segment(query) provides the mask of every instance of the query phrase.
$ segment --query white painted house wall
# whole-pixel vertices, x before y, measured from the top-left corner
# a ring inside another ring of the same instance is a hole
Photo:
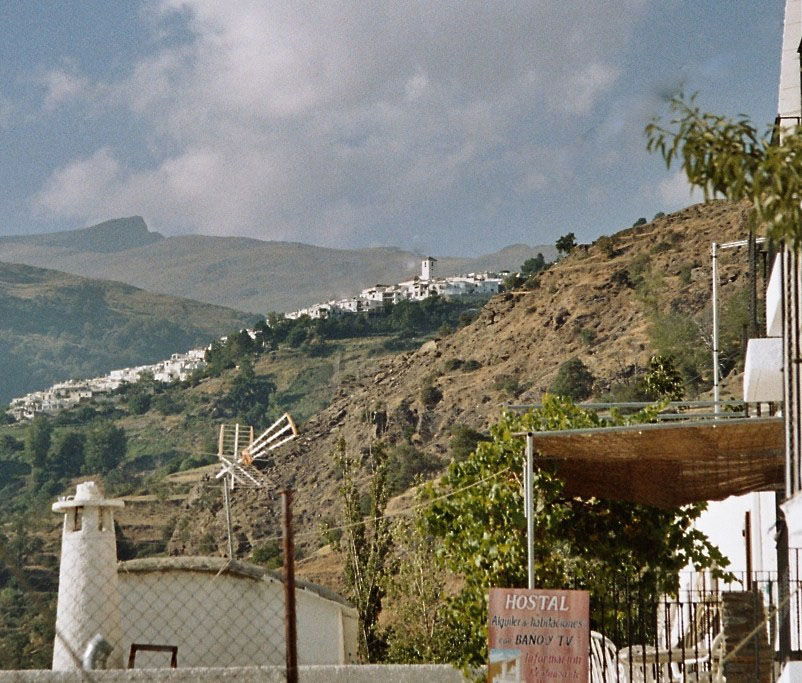
[[[175,566],[170,566],[171,558],[160,558],[149,571],[141,568],[149,562],[137,560],[120,564],[119,580],[122,614],[123,649],[127,652],[132,643],[170,644],[178,647],[179,667],[211,667],[234,663],[238,666],[278,665],[284,663],[284,585],[269,574],[259,577],[260,570],[254,566],[252,576],[231,571],[217,573],[224,563],[218,558],[174,558]],[[356,611],[351,607],[298,586],[296,590],[296,599],[299,664],[344,664],[356,661],[357,647]],[[137,653],[137,668],[166,666],[170,658],[165,653]],[[200,569],[192,569],[194,559]]]

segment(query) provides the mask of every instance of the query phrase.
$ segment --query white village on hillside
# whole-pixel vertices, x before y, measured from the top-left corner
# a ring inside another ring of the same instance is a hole
[[[394,285],[377,284],[363,290],[357,296],[320,303],[285,314],[286,319],[298,319],[304,316],[314,319],[322,319],[332,316],[362,313],[377,314],[384,311],[385,307],[404,301],[420,301],[436,295],[448,299],[469,296],[487,298],[499,292],[509,271],[476,273],[438,278],[434,274],[437,260],[430,256],[422,260],[420,275]],[[124,384],[138,382],[143,376],[151,375],[155,381],[167,383],[187,380],[194,371],[205,368],[205,354],[209,346],[171,355],[170,359],[153,364],[113,370],[106,375],[94,378],[66,380],[41,391],[33,392],[11,400],[7,412],[16,420],[28,420],[39,414],[51,415],[74,407],[83,401],[111,393]],[[254,331],[249,328],[248,333],[254,338]]]

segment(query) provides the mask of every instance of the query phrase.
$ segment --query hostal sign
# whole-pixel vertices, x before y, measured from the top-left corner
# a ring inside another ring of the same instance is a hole
[[[488,681],[523,681],[527,683],[543,683],[555,681],[579,681],[585,683],[588,679],[589,623],[589,595],[587,591],[534,589],[495,589],[489,591],[489,652]]]

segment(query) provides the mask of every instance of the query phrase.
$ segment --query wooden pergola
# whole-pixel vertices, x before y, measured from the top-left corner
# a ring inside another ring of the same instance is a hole
[[[754,491],[776,490],[784,486],[784,430],[782,417],[719,420],[676,424],[654,424],[534,433],[535,466],[554,471],[566,484],[567,493],[573,495],[621,500],[667,507],[724,498]]]

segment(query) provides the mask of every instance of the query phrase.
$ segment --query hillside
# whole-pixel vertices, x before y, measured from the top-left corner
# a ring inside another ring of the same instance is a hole
[[[115,280],[151,291],[262,314],[272,311],[285,312],[330,299],[351,296],[376,283],[392,283],[410,278],[419,272],[420,254],[389,247],[350,250],[326,248],[291,242],[266,241],[237,237],[219,237],[187,235],[164,238],[158,233],[149,232],[141,217],[113,220],[87,229],[43,235],[0,237],[0,260],[56,269],[86,277]],[[444,257],[439,259],[437,274],[447,275],[492,269],[517,269],[527,259],[541,252],[550,260],[557,254],[553,246],[512,245],[498,252],[473,259]]]
[[[294,487],[299,576],[343,590],[342,559],[331,544],[340,509],[339,476],[330,454],[341,437],[353,454],[362,454],[379,439],[389,447],[391,467],[392,510],[406,510],[415,500],[408,488],[416,472],[431,477],[452,458],[452,433],[461,426],[483,431],[496,420],[505,404],[537,401],[567,359],[580,357],[596,377],[592,394],[602,398],[642,372],[651,352],[668,341],[683,352],[698,346],[702,353],[683,369],[689,389],[708,390],[709,358],[704,339],[709,292],[708,243],[743,237],[745,212],[742,207],[717,203],[697,206],[582,247],[519,289],[499,295],[479,310],[467,303],[427,301],[389,325],[374,318],[349,326],[340,321],[290,321],[259,331],[260,353],[241,348],[238,356],[219,352],[222,369],[201,380],[170,386],[144,382],[126,387],[108,400],[82,405],[49,421],[0,426],[0,482],[5,520],[1,533],[25,550],[18,560],[23,571],[52,604],[60,523],[47,512],[55,497],[72,491],[77,480],[100,479],[110,494],[127,500],[118,518],[121,527],[118,546],[121,557],[173,554],[224,554],[226,537],[220,483],[216,478],[217,424],[231,422],[254,406],[262,424],[287,409],[299,419],[302,437],[275,454],[263,472],[275,485],[269,490],[234,489],[232,516],[236,556],[275,566],[278,560],[279,488]],[[725,300],[721,316],[727,327],[744,278],[744,250],[722,254],[720,285]],[[127,444],[125,459],[95,468],[89,459],[88,439],[123,429]],[[43,457],[45,466],[37,469],[34,449],[44,428],[52,430]],[[725,396],[737,391],[738,363],[731,363]],[[668,320],[671,334],[658,335],[654,328]],[[728,332],[722,348],[739,346]],[[37,618],[32,607],[23,618],[25,625]],[[234,334],[224,348],[241,343]]]
[[[0,262],[0,405],[7,403],[10,399],[66,379],[97,376],[113,369],[155,362],[210,341],[254,321],[253,316],[230,309],[148,292],[121,283],[87,279],[56,271]]]
[[[582,247],[544,273],[530,289],[504,293],[491,300],[473,323],[416,351],[379,359],[366,375],[342,383],[330,406],[305,423],[302,436],[265,473],[280,486],[290,485],[297,490],[297,516],[303,529],[315,530],[338,509],[337,479],[330,455],[341,436],[356,453],[378,438],[395,447],[405,444],[445,465],[449,457],[449,439],[456,424],[483,431],[496,419],[506,403],[536,402],[552,383],[561,364],[573,356],[582,359],[597,378],[594,392],[598,397],[645,366],[653,350],[650,332],[649,299],[659,296],[663,310],[703,323],[709,300],[709,249],[711,240],[726,241],[744,236],[746,229],[744,207],[719,202],[692,207],[637,228],[629,229],[587,248]],[[269,499],[253,491],[237,491],[234,513],[245,549],[276,533],[276,518],[269,515]],[[220,508],[205,507],[203,497],[196,495],[186,513],[193,521],[192,529],[224,539]],[[724,298],[736,293],[745,269],[745,253],[731,252],[722,261],[721,280]],[[431,383],[443,396],[432,409],[425,406],[422,388]],[[695,345],[702,351],[701,364],[707,363],[707,349],[694,321]],[[197,547],[199,532],[181,538],[182,549]]]

